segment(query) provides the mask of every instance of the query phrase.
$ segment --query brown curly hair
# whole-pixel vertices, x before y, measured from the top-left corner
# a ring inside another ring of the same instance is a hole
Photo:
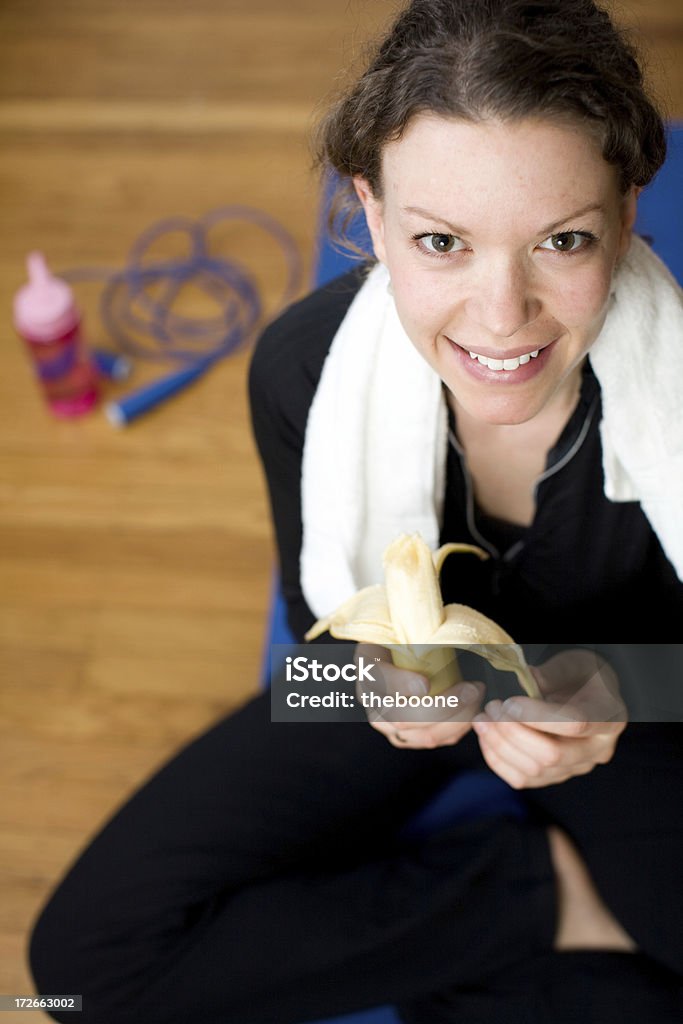
[[[474,122],[492,118],[511,120],[540,115],[580,122],[599,139],[604,159],[618,168],[621,191],[650,182],[666,157],[666,138],[662,117],[646,93],[640,63],[624,31],[616,28],[607,12],[590,0],[412,0],[396,19],[360,78],[331,108],[319,124],[313,140],[317,167],[338,172],[340,181],[328,215],[333,237],[343,240],[348,224],[359,209],[351,178],[358,175],[366,179],[375,197],[382,196],[381,160],[384,145],[400,138],[411,118],[424,111]]]

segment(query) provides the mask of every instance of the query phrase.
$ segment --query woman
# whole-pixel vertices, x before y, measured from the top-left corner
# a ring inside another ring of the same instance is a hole
[[[492,556],[486,564],[445,564],[444,598],[470,604],[497,620],[519,641],[591,628],[609,610],[626,634],[657,641],[683,610],[676,541],[667,514],[669,495],[653,496],[621,438],[634,413],[622,409],[629,381],[612,386],[615,352],[611,296],[632,317],[641,264],[658,289],[661,272],[631,239],[637,194],[664,160],[664,135],[631,53],[604,13],[587,0],[523,3],[512,0],[414,0],[393,25],[365,74],[332,112],[321,130],[322,156],[354,190],[366,213],[379,266],[349,274],[294,306],[267,331],[255,352],[250,379],[254,426],[269,486],[290,623],[298,638],[371,570],[381,540],[373,475],[387,437],[403,446],[387,472],[398,482],[393,500],[413,510],[414,472],[433,465],[424,524],[442,539],[484,543]],[[526,699],[482,704],[481,686],[456,720],[437,723],[274,724],[265,698],[257,698],[181,752],[121,809],[62,881],[33,929],[31,963],[40,992],[83,992],[85,1021],[286,1024],[392,1001],[406,1022],[679,1021],[683,972],[680,793],[683,765],[677,725],[592,719],[624,717],[619,688],[638,692],[646,672],[602,667],[592,714],[576,699],[559,722]],[[459,822],[427,837],[406,838],[401,827],[448,776],[484,764],[525,794],[529,816]],[[343,367],[349,394],[358,389],[356,449],[344,435],[335,451],[315,427],[329,414],[335,365]],[[584,688],[582,644],[550,645],[542,684]],[[367,458],[365,503],[350,535],[343,516],[357,513],[337,473],[349,448],[351,468]],[[394,360],[386,338],[419,355],[392,417]],[[389,667],[386,676],[398,689],[422,682]],[[360,369],[379,352],[373,389]],[[433,447],[423,447],[423,412],[431,416]],[[451,432],[448,448],[437,449],[444,421]],[[348,560],[340,534],[358,543]]]

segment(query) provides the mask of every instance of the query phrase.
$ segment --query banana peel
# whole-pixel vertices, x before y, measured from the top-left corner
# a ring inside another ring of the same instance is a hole
[[[432,552],[419,533],[399,535],[385,550],[383,560],[385,583],[364,588],[341,604],[333,613],[318,620],[304,636],[310,642],[327,630],[334,638],[391,646],[394,664],[424,675],[431,681],[430,693],[438,693],[462,679],[452,648],[471,651],[487,659],[495,668],[515,673],[522,689],[530,697],[541,698],[540,691],[525,659],[522,649],[497,623],[470,607],[458,604],[443,605],[438,576],[445,558],[452,553],[472,553],[483,559],[489,556],[480,548],[470,544],[449,543]]]

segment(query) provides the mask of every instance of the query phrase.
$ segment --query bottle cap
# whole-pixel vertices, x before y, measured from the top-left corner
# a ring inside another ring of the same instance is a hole
[[[14,323],[18,332],[38,341],[49,341],[65,333],[74,326],[78,319],[78,314],[71,289],[65,281],[51,274],[47,266],[44,255],[39,251],[29,253],[27,260],[29,282],[18,291],[14,299]]]

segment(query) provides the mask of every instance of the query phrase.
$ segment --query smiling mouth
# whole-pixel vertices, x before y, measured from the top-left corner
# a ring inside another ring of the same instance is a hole
[[[547,346],[515,355],[516,356],[507,356],[503,358],[487,356],[465,348],[456,342],[452,342],[463,351],[468,353],[472,360],[476,360],[482,365],[495,372],[500,371],[512,371],[516,370],[523,365],[538,357],[543,348]]]

